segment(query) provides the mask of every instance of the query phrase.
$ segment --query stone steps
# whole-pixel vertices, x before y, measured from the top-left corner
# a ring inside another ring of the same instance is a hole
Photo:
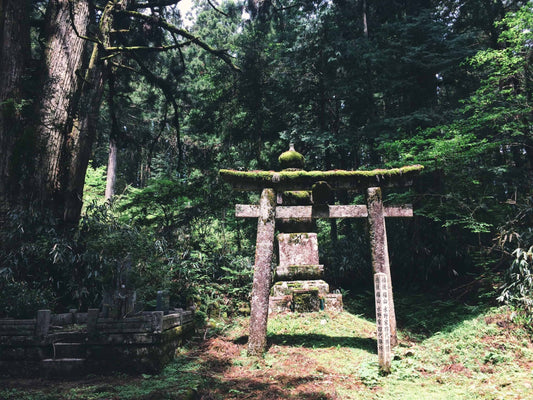
[[[54,343],[53,348],[54,352],[53,353],[55,359],[69,359],[86,358],[86,346],[81,343]]]
[[[76,378],[81,377],[90,372],[88,367],[87,354],[87,348],[85,342],[87,336],[85,332],[58,332],[53,335],[53,339],[51,357],[41,360],[41,375],[45,378]]]
[[[87,360],[84,358],[57,358],[55,359],[51,358],[41,360],[41,373],[44,378],[67,378],[80,377],[85,375],[89,372],[87,366]]]

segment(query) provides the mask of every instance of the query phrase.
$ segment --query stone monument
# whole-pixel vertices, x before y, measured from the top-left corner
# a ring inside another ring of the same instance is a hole
[[[301,218],[293,218],[279,219],[278,228],[281,233],[277,234],[279,253],[279,264],[276,269],[274,278],[276,282],[271,289],[269,303],[269,312],[282,312],[286,311],[307,312],[325,310],[323,309],[342,311],[342,294],[329,294],[329,286],[322,278],[324,274],[324,266],[320,264],[315,220],[307,217]],[[312,191],[288,191],[277,194],[277,206],[311,206],[314,200]],[[283,171],[303,171],[305,161],[303,156],[295,150],[292,143],[289,150],[281,154],[279,158],[279,163]]]
[[[220,170],[220,176],[236,190],[262,191],[259,205],[236,205],[236,216],[258,218],[248,349],[250,355],[259,355],[266,350],[266,334],[269,308],[291,307],[296,310],[306,311],[320,309],[321,295],[326,308],[330,307],[327,284],[319,279],[323,272],[323,266],[319,263],[314,220],[318,218],[367,218],[368,223],[373,271],[376,277],[376,310],[380,312],[380,323],[377,334],[381,337],[380,360],[381,368],[385,371],[390,368],[391,348],[397,344],[396,323],[385,223],[385,217],[413,217],[412,205],[389,207],[383,205],[381,187],[409,186],[413,178],[424,168],[419,164],[399,168],[364,171],[335,170],[331,171],[303,171],[304,158],[292,147],[280,156],[281,171],[250,171]],[[366,193],[366,205],[336,205],[331,202],[335,189]],[[273,302],[269,302],[272,277],[271,264],[274,247],[276,220],[281,233],[278,237],[280,252],[280,262],[276,270],[276,282],[273,292]]]

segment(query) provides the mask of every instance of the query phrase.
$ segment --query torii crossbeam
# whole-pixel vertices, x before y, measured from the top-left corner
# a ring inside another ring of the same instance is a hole
[[[376,276],[376,296],[376,316],[387,316],[386,321],[378,320],[378,352],[381,368],[387,371],[390,367],[390,345],[394,346],[397,342],[395,317],[385,223],[385,217],[413,217],[412,206],[383,207],[381,186],[409,186],[416,175],[424,168],[420,164],[399,168],[368,171],[305,171],[291,167],[280,172],[270,171],[248,171],[220,170],[220,177],[231,184],[234,190],[261,191],[260,205],[236,205],[236,217],[258,218],[258,222],[248,347],[248,354],[260,354],[266,350],[266,334],[268,315],[268,305],[271,277],[271,262],[273,253],[275,224],[275,219],[346,218],[368,218],[373,271]],[[286,191],[304,190],[313,191],[313,199],[317,187],[326,187],[331,190],[342,189],[366,193],[366,205],[330,205],[318,200],[318,192],[313,205],[305,206],[277,206],[277,195]],[[280,164],[284,155],[294,153],[303,159],[291,146],[291,150],[280,155]],[[388,312],[384,313],[382,300],[385,300]],[[387,289],[383,295],[383,283]],[[383,336],[390,331],[390,336]]]

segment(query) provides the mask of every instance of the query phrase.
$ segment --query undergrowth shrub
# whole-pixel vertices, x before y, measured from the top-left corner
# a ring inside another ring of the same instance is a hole
[[[533,322],[533,246],[526,251],[521,248],[517,248],[513,253],[515,257],[510,267],[506,272],[505,277],[505,282],[498,300],[512,306],[516,307],[518,311],[521,311],[526,318],[528,323]]]
[[[199,316],[229,316],[245,308],[251,288],[252,264],[251,257],[243,254],[254,254],[246,240],[242,240],[235,246],[233,235],[218,219],[202,213],[200,208],[178,208],[182,214],[177,224],[168,218],[154,218],[153,212],[164,213],[167,209],[162,207],[145,214],[124,206],[124,211],[110,205],[93,203],[87,207],[84,215],[77,226],[67,226],[50,216],[30,210],[12,212],[1,232],[0,255],[0,317],[33,315],[38,308],[49,308],[58,313],[73,308],[81,310],[102,305],[104,293],[109,295],[125,281],[136,293],[138,311],[154,309],[158,290],[166,290],[170,295],[171,307],[195,306]],[[136,218],[127,218],[134,213]]]
[[[138,272],[145,265],[155,259],[156,250],[151,236],[119,221],[112,213],[108,205],[88,206],[86,214],[77,226],[67,226],[49,215],[29,210],[11,212],[5,225],[2,230],[2,242],[0,248],[0,316],[19,316],[34,313],[36,309],[46,307],[58,312],[71,308],[84,309],[101,306],[103,293],[115,284],[118,275],[127,267],[131,270],[129,274],[131,281],[142,293],[150,287]],[[154,279],[152,284],[159,285],[158,281]]]
[[[51,290],[46,288],[32,288],[29,283],[12,281],[7,280],[0,285],[0,317],[5,316],[9,316],[15,318],[35,318],[37,310],[49,307],[55,303],[55,297]]]

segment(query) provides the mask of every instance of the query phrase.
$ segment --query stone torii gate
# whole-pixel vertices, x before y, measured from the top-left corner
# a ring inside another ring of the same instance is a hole
[[[261,191],[259,205],[236,205],[236,217],[257,217],[258,221],[248,346],[248,354],[259,355],[265,351],[271,276],[271,264],[274,247],[275,219],[358,218],[368,218],[373,271],[375,278],[376,315],[378,343],[378,354],[381,368],[386,371],[390,368],[391,346],[396,345],[396,325],[385,223],[385,217],[412,217],[412,206],[383,207],[381,187],[402,186],[410,186],[413,178],[424,168],[420,164],[391,169],[379,169],[371,171],[348,171],[344,170],[322,171],[303,171],[304,157],[291,146],[290,150],[282,154],[279,158],[282,171],[252,171],[220,170],[220,177],[232,185],[234,190],[253,191]],[[328,205],[329,192],[334,190],[366,191],[366,205]],[[281,194],[289,191],[312,191],[312,205],[281,206]]]

